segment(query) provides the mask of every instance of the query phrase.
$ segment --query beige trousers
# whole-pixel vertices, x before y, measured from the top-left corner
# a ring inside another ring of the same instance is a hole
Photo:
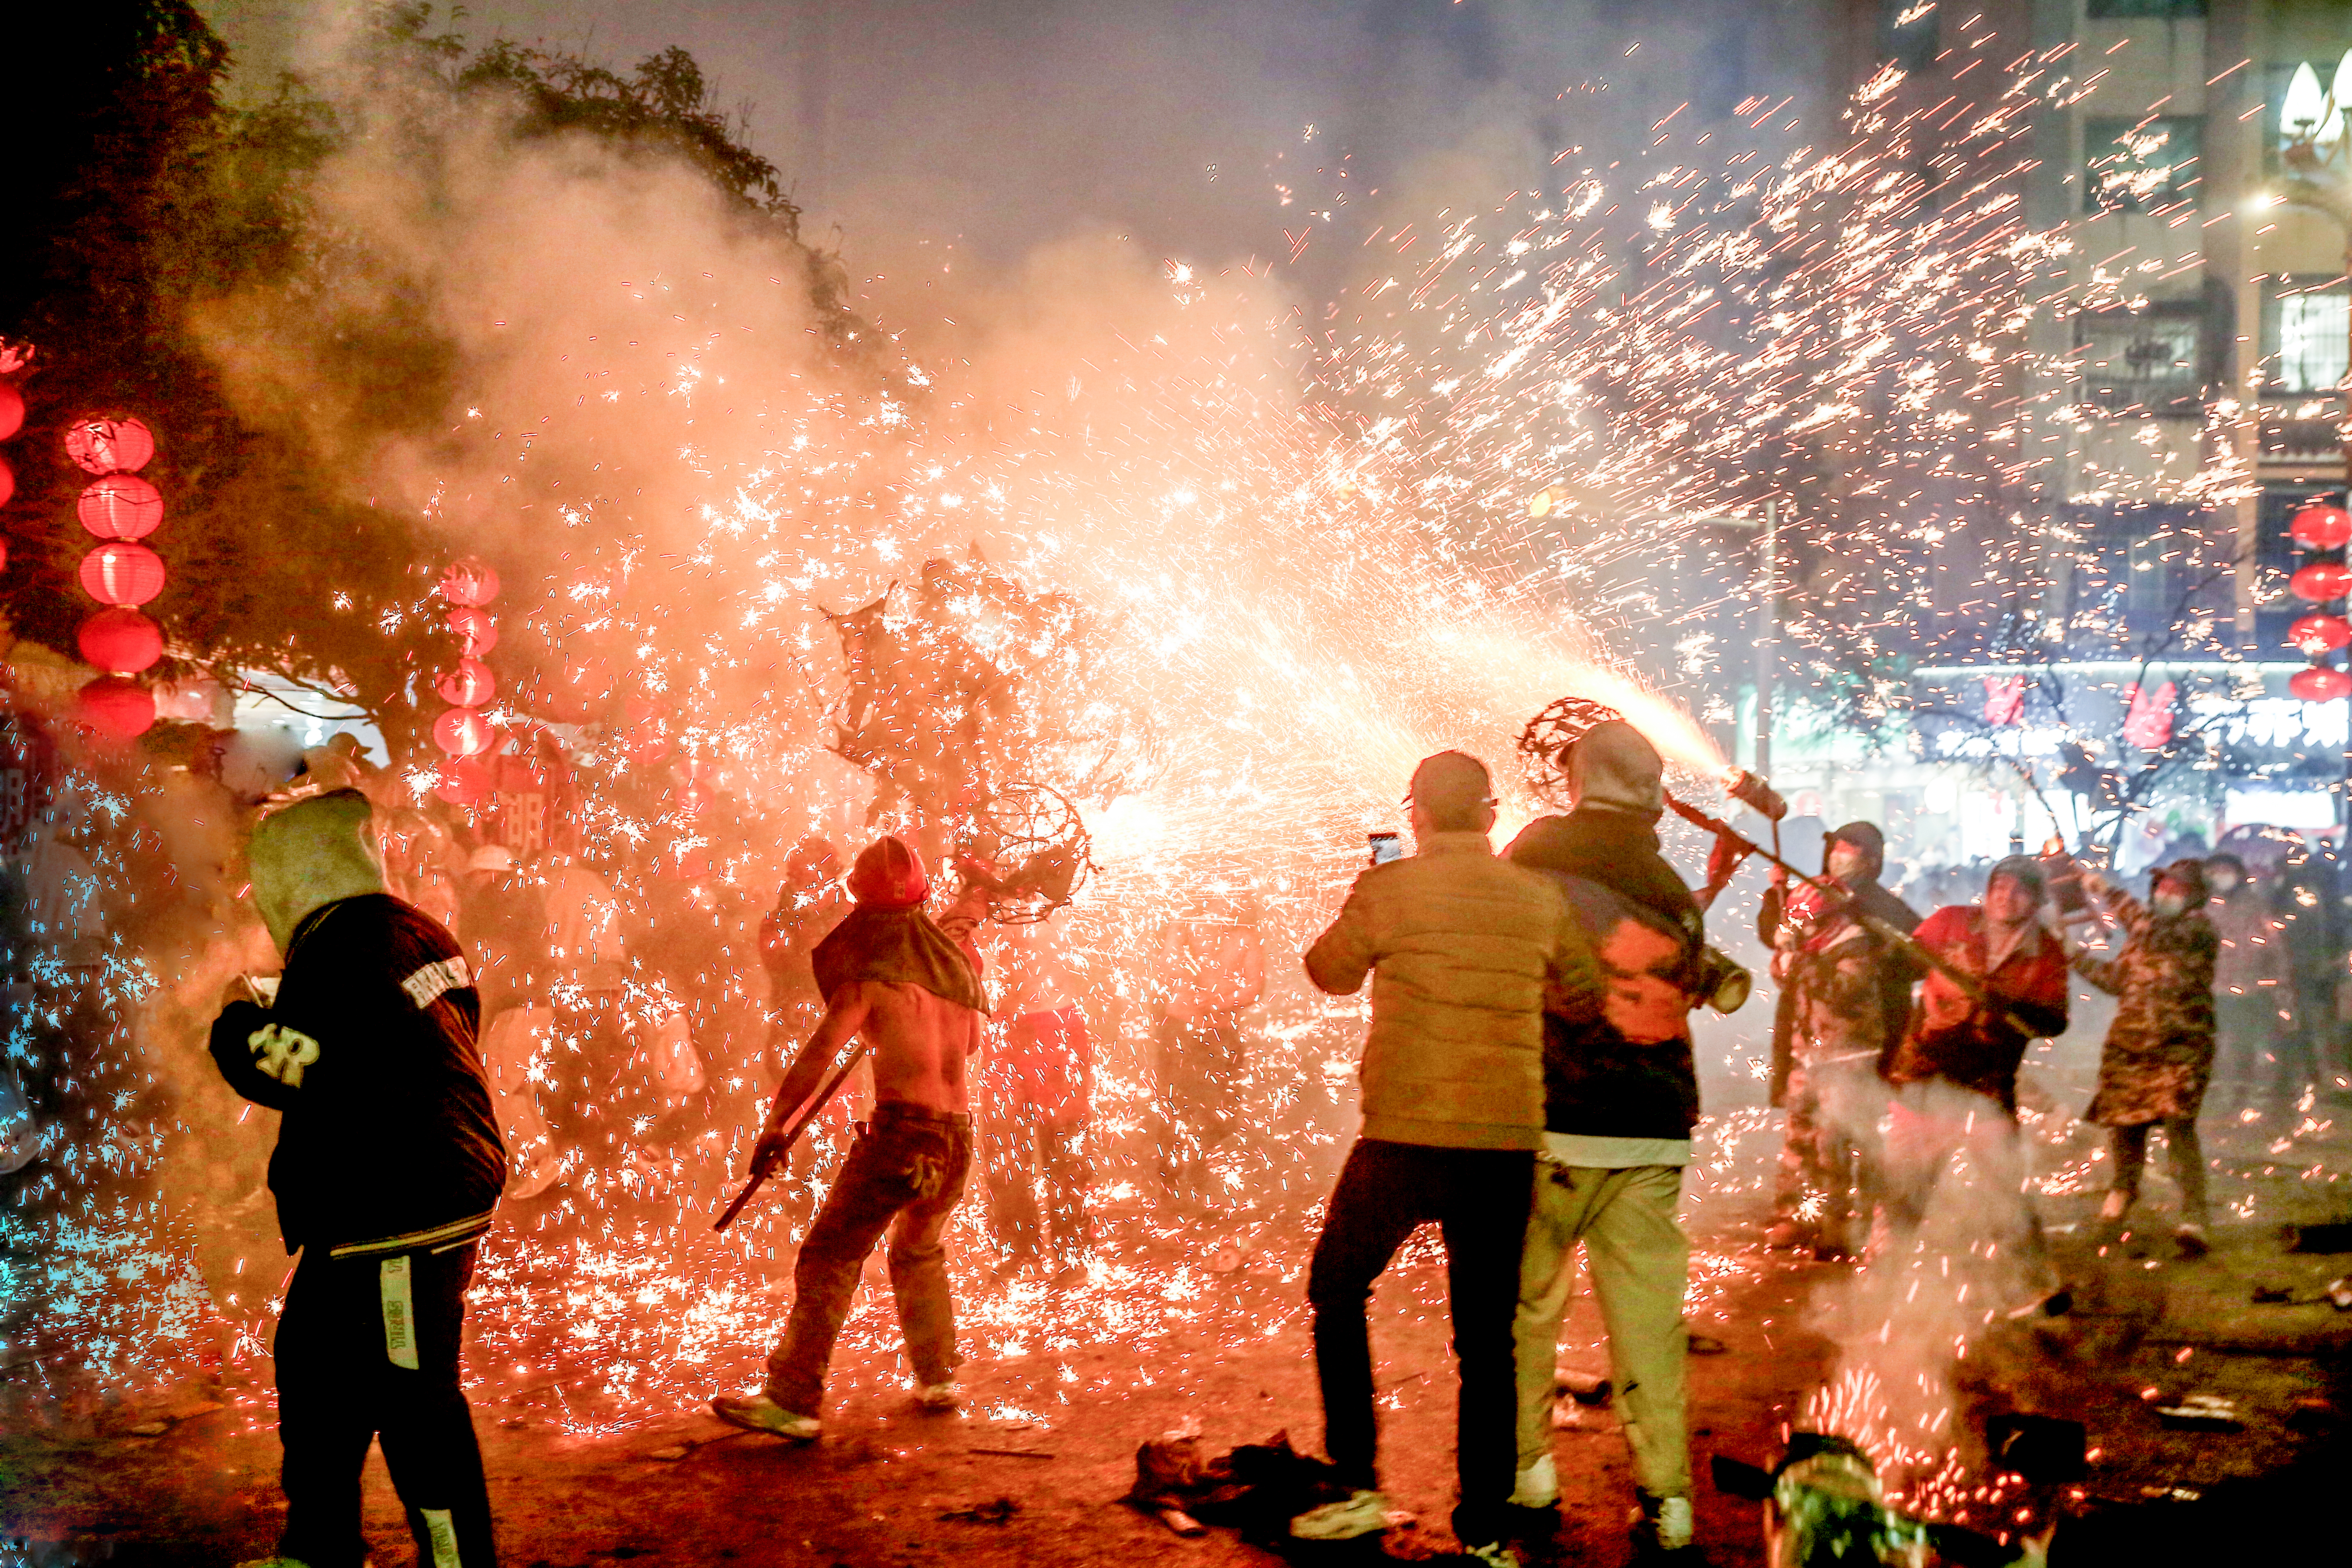
[[[1576,1246],[1581,1241],[1609,1338],[1614,1409],[1629,1442],[1633,1476],[1640,1489],[1658,1498],[1686,1495],[1692,1489],[1685,1417],[1687,1335],[1684,1319],[1689,1246],[1675,1218],[1683,1172],[1678,1166],[1654,1165],[1622,1168],[1565,1167],[1539,1162],[1524,1251],[1515,1334],[1517,1389],[1517,1466],[1523,1471],[1551,1452],[1557,1339],[1574,1287]]]

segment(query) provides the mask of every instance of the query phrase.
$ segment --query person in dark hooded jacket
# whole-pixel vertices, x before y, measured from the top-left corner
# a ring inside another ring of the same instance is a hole
[[[1850,898],[1844,900],[1808,886],[1789,897],[1786,874],[1777,870],[1763,902],[1785,1005],[1776,1021],[1771,1102],[1785,1109],[1787,1123],[1768,1246],[1810,1248],[1825,1259],[1851,1255],[1859,1190],[1870,1184],[1876,1129],[1889,1095],[1879,1070],[1885,1056],[1903,1037],[1919,966],[1864,916],[1907,934],[1919,924],[1916,912],[1881,885],[1885,840],[1874,824],[1856,820],[1825,836],[1824,878]]]
[[[352,1568],[367,1558],[361,1525],[361,1473],[372,1440],[379,1440],[423,1562],[440,1568],[496,1563],[482,1463],[458,1373],[463,1304],[478,1247],[509,1174],[477,1039],[480,1004],[467,960],[440,923],[386,891],[371,805],[358,790],[341,789],[303,800],[260,820],[249,848],[254,899],[286,963],[271,1005],[230,1000],[211,1029],[210,1051],[227,1082],[247,1099],[283,1113],[268,1173],[288,1251],[301,1252],[274,1342],[289,1516],[278,1555],[266,1563]]]
[[[1546,1129],[1522,1258],[1516,1340],[1518,1473],[1512,1501],[1526,1508],[1556,1507],[1559,1496],[1552,1438],[1554,1366],[1580,1247],[1609,1334],[1616,1412],[1628,1441],[1637,1496],[1635,1536],[1645,1546],[1674,1552],[1691,1546],[1695,1523],[1685,1408],[1687,1242],[1675,1214],[1700,1104],[1687,1016],[1700,999],[1704,927],[1698,900],[1662,855],[1655,827],[1665,805],[1661,755],[1633,724],[1615,720],[1594,726],[1561,754],[1572,810],[1528,824],[1505,852],[1512,863],[1553,875],[1592,944],[1601,978],[1598,1014],[1585,1002],[1545,1014]]]

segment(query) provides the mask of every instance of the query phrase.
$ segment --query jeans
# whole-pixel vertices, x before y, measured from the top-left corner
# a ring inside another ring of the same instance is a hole
[[[1573,1292],[1576,1248],[1580,1241],[1609,1338],[1614,1409],[1628,1442],[1634,1481],[1643,1491],[1658,1498],[1687,1495],[1692,1486],[1685,1416],[1687,1336],[1684,1315],[1688,1272],[1688,1244],[1675,1219],[1683,1173],[1677,1166],[1650,1165],[1617,1169],[1539,1165],[1524,1254],[1515,1333],[1517,1379],[1517,1467],[1523,1471],[1551,1453],[1558,1334]]]
[[[2203,1226],[2209,1219],[2205,1166],[2195,1118],[2166,1118],[2161,1123],[2165,1132],[2172,1174],[2181,1193],[2181,1223]],[[2148,1136],[2157,1122],[2110,1128],[2110,1133],[2116,1167],[2113,1187],[2129,1202],[2137,1198],[2146,1161]]]
[[[992,1109],[984,1124],[991,1231],[1000,1247],[1016,1263],[1034,1259],[1049,1238],[1053,1255],[1065,1263],[1076,1261],[1087,1252],[1090,1235],[1086,1205],[1093,1172],[1086,1151],[1087,1122],[1057,1120],[1033,1106],[1014,1105]]]
[[[1314,1342],[1326,1426],[1326,1450],[1346,1485],[1377,1488],[1378,1421],[1366,1310],[1372,1284],[1407,1237],[1423,1223],[1439,1224],[1447,1253],[1449,1301],[1459,1373],[1455,1534],[1466,1545],[1484,1545],[1500,1539],[1515,1476],[1513,1327],[1535,1162],[1530,1152],[1442,1148],[1359,1138],[1343,1165],[1310,1266],[1307,1291],[1314,1313]]]
[[[320,1247],[306,1247],[293,1278],[274,1342],[283,1448],[282,1483],[289,1509],[279,1553],[320,1568],[356,1568],[367,1555],[361,1527],[362,1472],[372,1439],[380,1442],[394,1489],[405,1508],[422,1568],[494,1568],[496,1558],[483,1467],[459,1373],[464,1291],[472,1277],[477,1247],[470,1243],[443,1252],[336,1260]]]
[[[799,1250],[794,1270],[795,1298],[784,1334],[769,1356],[765,1391],[789,1412],[813,1416],[821,1414],[824,1376],[866,1258],[886,1230],[889,1231],[888,1271],[906,1342],[919,1384],[949,1382],[958,1363],[942,1234],[965,1185],[971,1157],[971,1119],[885,1100],[853,1143],[835,1184]]]

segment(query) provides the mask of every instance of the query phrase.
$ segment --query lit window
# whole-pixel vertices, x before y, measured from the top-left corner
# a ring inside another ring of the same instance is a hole
[[[2264,301],[2264,354],[2272,360],[2268,385],[2273,392],[2290,395],[2330,393],[2339,386],[2352,354],[2352,320],[2347,317],[2352,296],[2342,284],[2316,287],[2288,280],[2271,286]]]

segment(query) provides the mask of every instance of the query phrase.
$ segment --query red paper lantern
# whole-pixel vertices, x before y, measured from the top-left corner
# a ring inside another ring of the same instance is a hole
[[[160,557],[150,548],[135,542],[114,542],[100,546],[85,555],[79,568],[79,580],[85,591],[103,604],[117,605],[140,605],[155,598],[165,584],[165,569]]]
[[[160,525],[163,516],[163,500],[151,483],[132,474],[114,474],[98,479],[84,489],[77,503],[77,514],[84,529],[99,538],[129,541],[142,538]]]
[[[494,618],[477,608],[462,607],[451,610],[444,618],[444,625],[459,638],[462,657],[479,658],[497,646],[499,636]]]
[[[433,734],[437,746],[452,757],[470,757],[487,752],[495,742],[495,730],[486,716],[472,708],[454,707],[444,712],[436,722]]]
[[[4,458],[0,458],[0,506],[5,506],[13,496],[16,485],[13,470]]]
[[[2299,671],[2288,681],[2291,695],[2307,702],[2322,702],[2339,699],[2352,693],[2352,676],[2338,668],[2322,665]]]
[[[14,437],[22,426],[26,411],[26,406],[21,394],[12,383],[0,380],[0,441]]]
[[[456,561],[440,580],[439,592],[449,604],[460,606],[481,606],[495,599],[499,590],[499,579],[495,570],[478,557],[470,556]]]
[[[2339,563],[2319,562],[2302,567],[2294,574],[2289,582],[2290,592],[2295,596],[2313,603],[2322,603],[2344,597],[2352,588],[2352,568]]]
[[[76,718],[102,734],[126,740],[145,731],[155,721],[156,711],[153,695],[137,681],[118,676],[102,676],[85,684],[76,695]]]
[[[143,422],[134,417],[119,418],[93,416],[76,420],[65,432],[65,445],[68,457],[86,471],[100,475],[142,469],[154,454],[154,437]]]
[[[78,631],[78,645],[85,661],[98,669],[120,674],[136,673],[154,664],[163,654],[163,641],[159,625],[135,608],[115,607],[92,613],[83,620]]]
[[[478,658],[461,658],[456,669],[441,677],[436,685],[436,689],[445,701],[462,708],[478,708],[489,700],[496,693],[496,680],[491,669]]]
[[[2352,644],[2352,624],[2340,616],[2323,614],[2309,614],[2299,618],[2290,626],[2286,641],[2308,657],[2315,658]]]
[[[438,797],[453,805],[467,805],[488,797],[494,791],[494,781],[488,768],[480,763],[466,758],[452,761],[440,770],[433,791]]]
[[[2352,514],[2334,504],[2321,503],[2305,508],[2294,516],[2290,525],[2290,534],[2294,542],[2307,548],[2326,550],[2340,549],[2352,541]]]

